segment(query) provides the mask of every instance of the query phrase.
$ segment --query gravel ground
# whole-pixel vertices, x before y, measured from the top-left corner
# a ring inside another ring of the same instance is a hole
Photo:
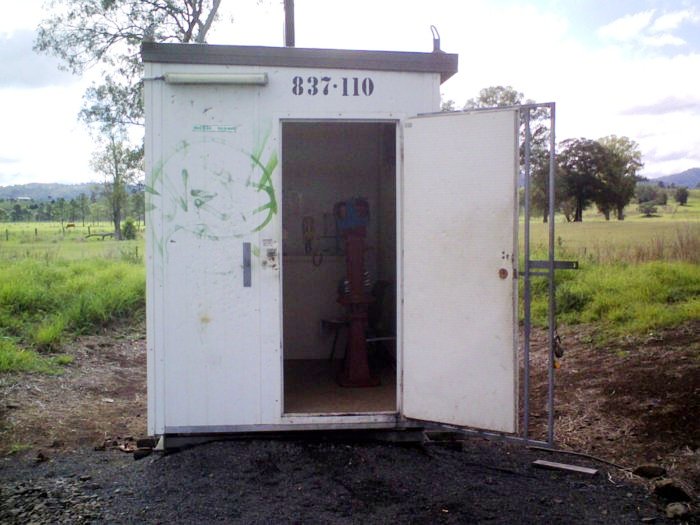
[[[620,474],[579,458],[524,449],[521,445],[475,438],[468,440],[462,450],[416,444],[262,439],[208,443],[163,456],[154,454],[137,462],[128,454],[113,450],[99,452],[85,449],[57,455],[39,463],[32,455],[5,458],[0,464],[0,523],[422,523],[612,523],[669,522],[643,487],[613,480]],[[536,469],[530,463],[537,458],[601,468],[595,477]]]

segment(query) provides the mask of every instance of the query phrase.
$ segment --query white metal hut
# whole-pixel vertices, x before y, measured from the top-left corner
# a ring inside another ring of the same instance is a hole
[[[457,55],[441,53],[387,52],[145,43],[142,52],[145,69],[147,207],[148,431],[161,436],[278,430],[405,427],[421,420],[509,433],[517,430],[515,279],[517,206],[516,189],[518,110],[513,108],[469,113],[440,113],[440,85],[457,70]],[[344,351],[343,309],[336,297],[346,269],[332,214],[334,204],[357,195],[368,200],[371,215],[365,259],[370,281],[388,283],[381,314],[384,331],[380,387],[342,388],[333,377]]]

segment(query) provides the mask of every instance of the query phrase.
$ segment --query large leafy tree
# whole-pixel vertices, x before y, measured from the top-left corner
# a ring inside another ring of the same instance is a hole
[[[140,43],[145,40],[163,42],[203,43],[216,18],[221,0],[51,0],[47,3],[48,15],[39,25],[35,46],[38,51],[54,55],[60,59],[63,68],[78,75],[95,66],[103,66],[104,76],[102,83],[93,85],[86,93],[81,118],[88,123],[129,126],[142,123],[143,116],[142,97],[142,66],[139,55]]]
[[[573,200],[573,222],[583,222],[583,211],[599,194],[602,188],[602,179],[609,162],[607,149],[598,141],[582,138],[577,139],[567,139],[559,144],[560,150],[557,156],[557,161],[563,187],[565,194]]]
[[[520,105],[524,103],[524,94],[518,91],[511,86],[502,86],[491,86],[481,89],[478,96],[467,100],[464,106],[464,110],[493,107],[503,107]]]
[[[609,220],[611,212],[616,211],[618,221],[624,219],[624,209],[633,198],[638,178],[637,174],[643,165],[641,153],[637,143],[626,137],[612,135],[597,140],[607,151],[607,160],[605,168],[601,174],[601,188],[595,200],[599,210],[604,214],[605,218]]]
[[[105,193],[112,207],[111,214],[115,223],[115,236],[119,237],[119,225],[127,183],[140,161],[132,156],[142,154],[142,147],[129,139],[135,135],[134,128],[143,124],[142,86],[141,80],[143,69],[139,54],[141,41],[203,43],[216,18],[221,0],[49,0],[46,5],[48,15],[39,25],[35,45],[35,50],[59,57],[63,69],[78,75],[93,67],[99,67],[104,75],[101,83],[94,83],[85,93],[83,106],[79,115],[80,119],[89,126],[99,145],[93,165],[101,174],[111,177],[105,184]],[[115,162],[124,162],[118,167]]]

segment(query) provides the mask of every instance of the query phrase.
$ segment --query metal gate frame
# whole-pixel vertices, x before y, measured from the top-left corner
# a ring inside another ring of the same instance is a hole
[[[523,355],[523,397],[522,440],[527,444],[554,446],[554,429],[555,389],[554,376],[556,357],[555,353],[559,344],[559,338],[556,331],[556,302],[555,269],[578,269],[577,261],[555,261],[555,206],[556,145],[555,138],[556,109],[554,102],[537,104],[528,104],[520,106],[521,123],[525,130],[522,145],[524,152],[522,169],[524,193],[524,263],[520,273],[523,279],[524,328]],[[531,277],[546,277],[548,282],[548,349],[547,372],[547,412],[546,441],[530,440],[530,355],[532,320],[531,315]],[[530,246],[531,194],[531,161],[532,143],[531,118],[533,111],[543,108],[549,109],[549,147],[548,194],[547,198],[548,210],[548,260],[532,260]]]

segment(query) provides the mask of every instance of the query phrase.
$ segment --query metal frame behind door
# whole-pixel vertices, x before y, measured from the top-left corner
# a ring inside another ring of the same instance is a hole
[[[555,103],[522,106],[520,112],[522,125],[525,131],[523,139],[524,158],[523,167],[524,199],[524,266],[520,273],[523,279],[524,319],[524,338],[523,345],[524,359],[523,386],[523,423],[522,436],[525,442],[529,444],[530,380],[531,306],[531,277],[536,276],[545,276],[548,280],[548,366],[547,401],[547,445],[552,446],[554,442],[554,360],[555,316],[554,247],[555,176],[556,165],[555,150]],[[532,112],[540,108],[549,108],[549,163],[548,186],[548,259],[543,271],[533,272],[530,245],[531,197],[531,150],[532,146],[531,123]]]
[[[556,359],[555,352],[558,342],[556,330],[556,306],[555,269],[577,269],[578,263],[570,261],[555,261],[555,181],[556,167],[555,136],[555,103],[525,104],[520,108],[521,124],[524,129],[522,139],[523,156],[522,169],[524,192],[524,262],[520,274],[523,279],[524,327],[523,356],[524,361],[523,380],[523,414],[522,439],[527,444],[542,444],[553,447],[555,426],[554,415],[555,401],[554,397],[555,391],[554,375]],[[530,349],[532,324],[531,311],[531,277],[546,277],[548,282],[548,349],[547,372],[547,412],[546,441],[530,440]],[[548,256],[546,261],[536,261],[531,259],[530,241],[531,200],[531,164],[532,142],[531,120],[533,113],[540,109],[547,109],[549,114],[548,161],[549,165],[547,185],[548,225]]]

